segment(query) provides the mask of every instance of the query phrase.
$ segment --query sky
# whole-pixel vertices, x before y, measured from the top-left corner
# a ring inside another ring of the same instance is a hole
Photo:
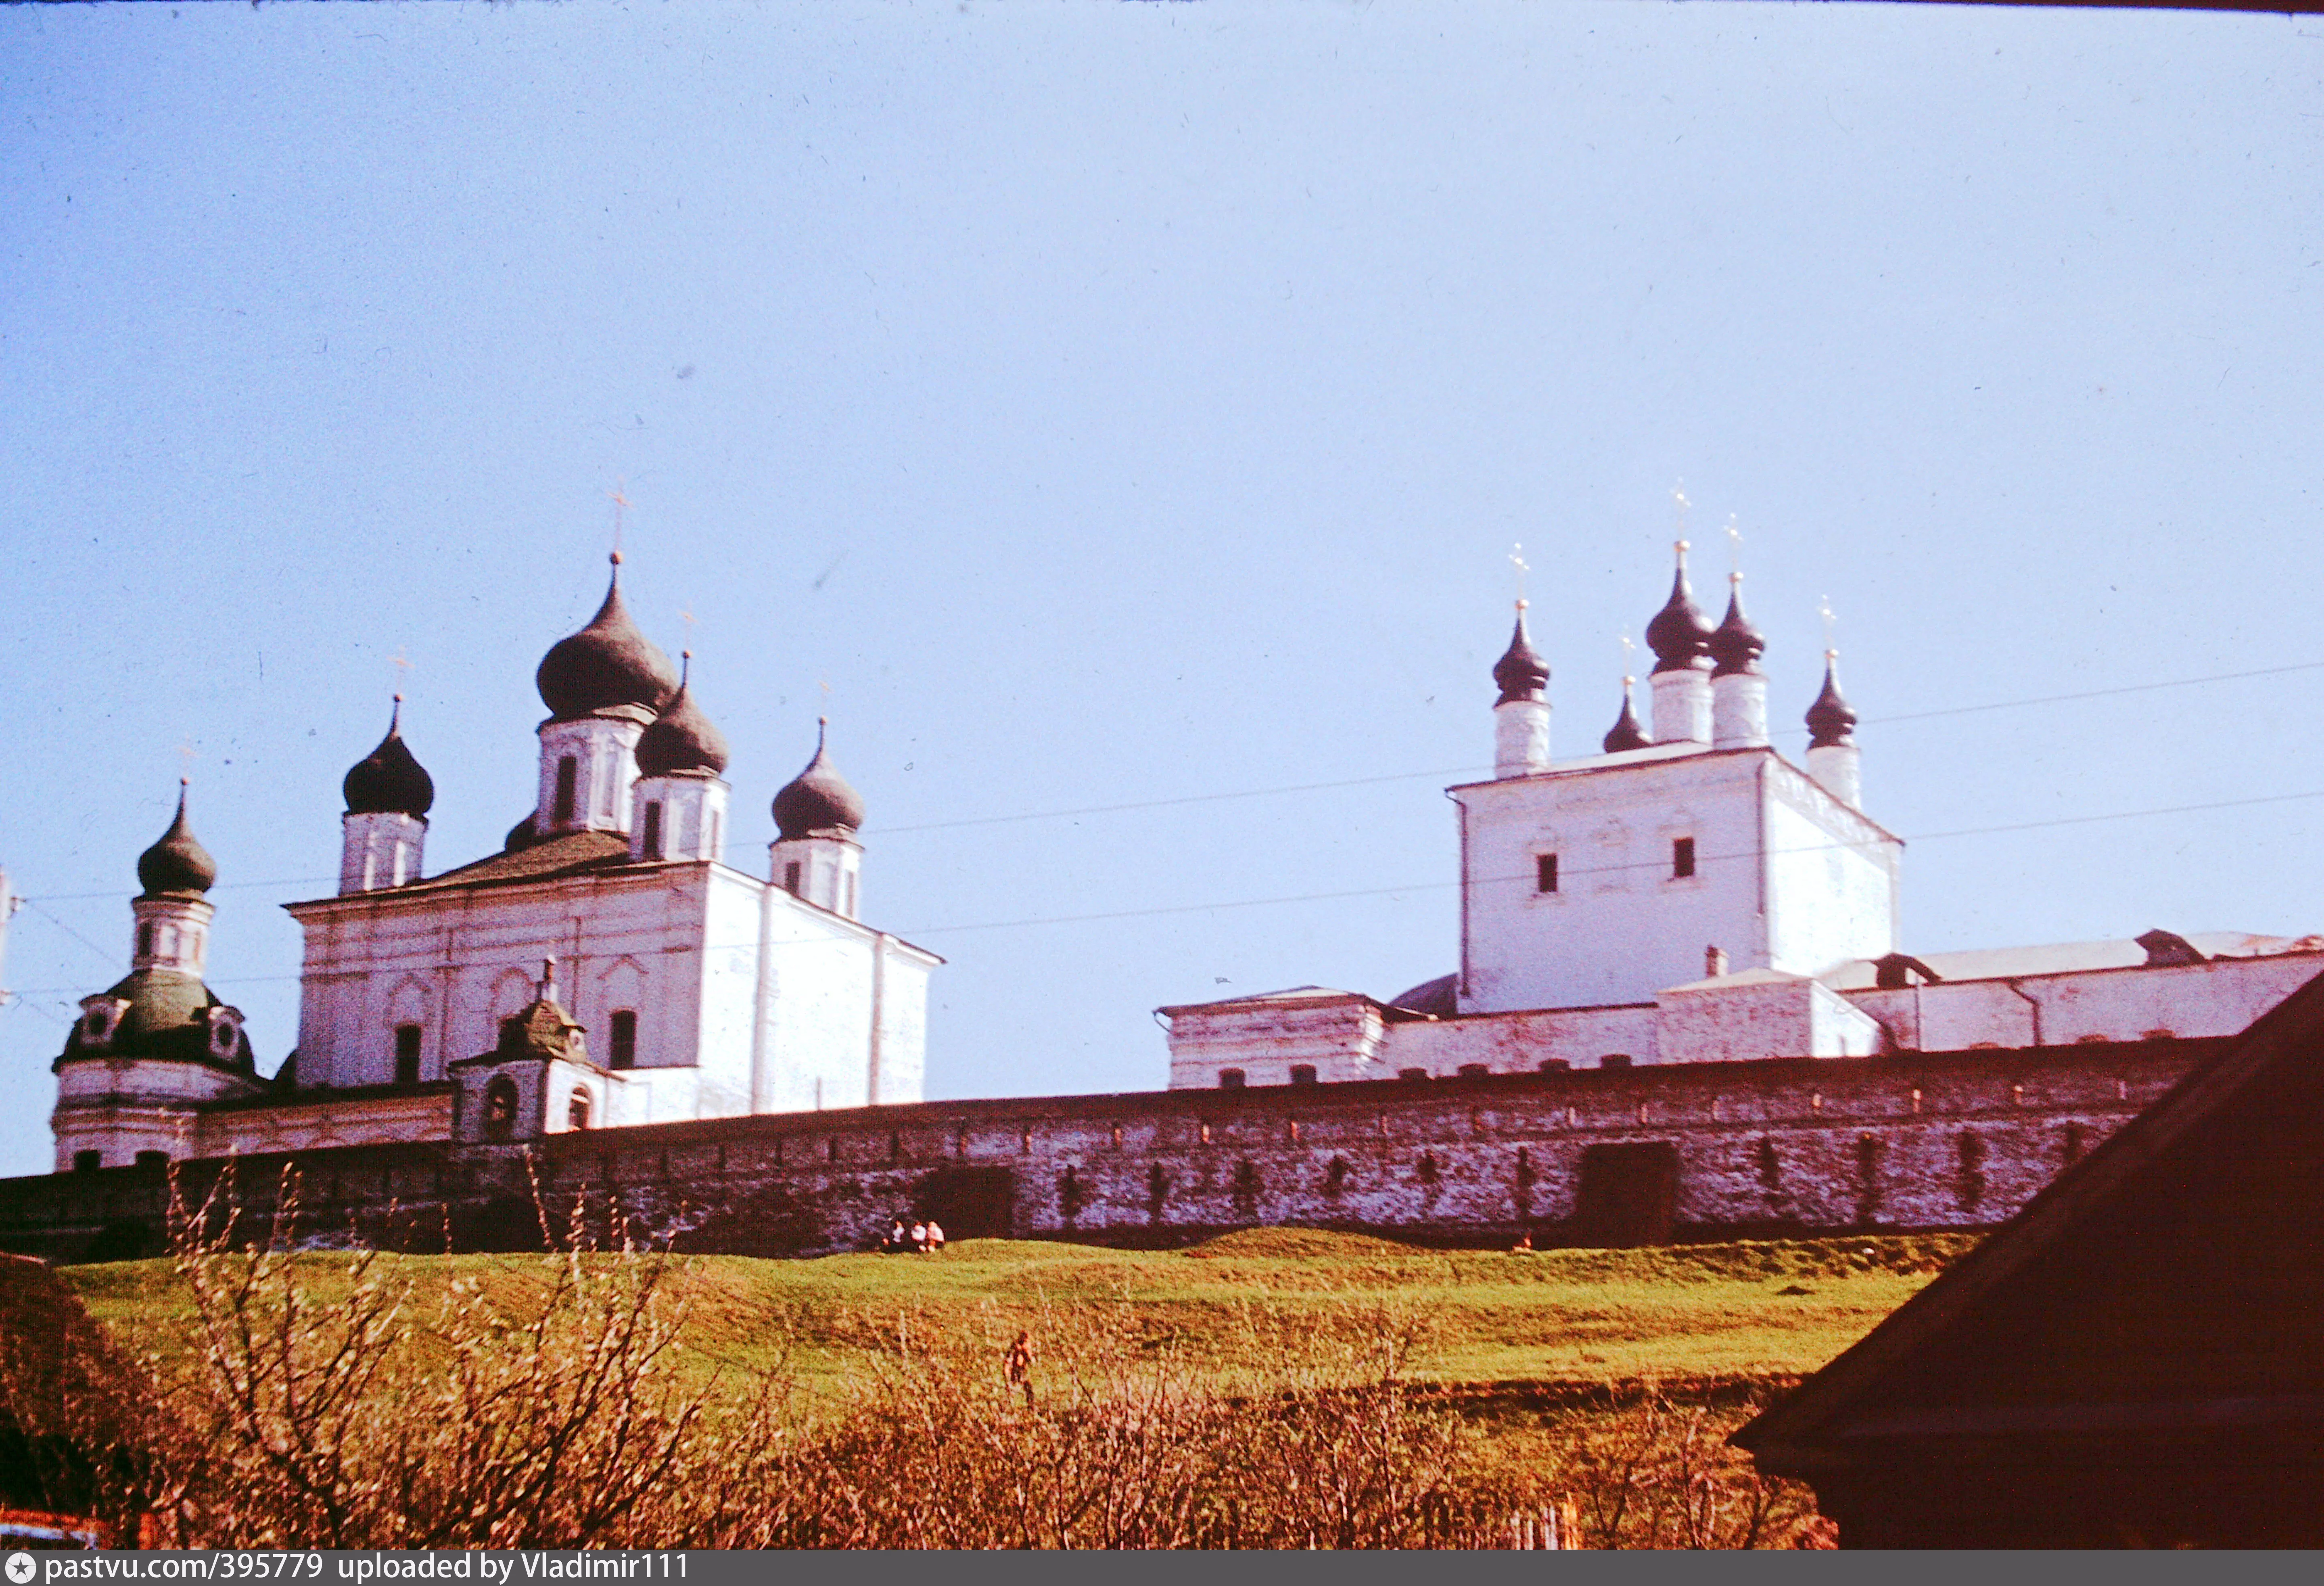
[[[407,739],[436,780],[430,872],[491,853],[533,798],[539,657],[596,608],[621,491],[626,596],[732,742],[733,863],[764,874],[771,799],[832,716],[832,756],[866,798],[864,916],[946,956],[931,991],[927,1093],[938,1098],[1158,1088],[1167,1074],[1157,1006],[1314,982],[1388,995],[1455,966],[1455,825],[1442,788],[1490,767],[1492,684],[1522,547],[1562,757],[1591,752],[1617,710],[1623,650],[1666,594],[1681,487],[1705,603],[1739,559],[1785,751],[1818,685],[1828,598],[1875,818],[1905,837],[1904,945],[1914,952],[2218,929],[2324,931],[2324,23],[2307,17],[1872,4],[1295,4],[573,5],[0,7],[0,862],[23,896],[0,967],[0,1174],[47,1170],[52,1059],[78,1001],[126,971],[134,858],[166,826],[181,770],[220,879],[209,975],[271,1069],[296,1042],[298,931],[278,905],[334,890],[342,774],[378,741],[400,683]]]

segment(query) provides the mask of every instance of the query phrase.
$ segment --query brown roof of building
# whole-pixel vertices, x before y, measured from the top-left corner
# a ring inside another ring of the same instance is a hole
[[[1910,1449],[1916,1458],[2026,1459],[2036,1469],[2093,1460],[2090,1439],[2171,1438],[2195,1429],[2295,1428],[2311,1447],[2324,1432],[2324,976],[2311,981],[2029,1202],[2015,1218],[1736,1437],[1769,1471],[1821,1479],[1877,1469]],[[2060,1438],[2079,1440],[2079,1453],[2061,1454]]]
[[[503,852],[430,878],[358,896],[365,899],[399,898],[457,890],[534,882],[622,868],[629,865],[629,839],[618,833],[590,830],[562,834],[518,850]],[[334,899],[314,900],[319,902],[342,901]]]

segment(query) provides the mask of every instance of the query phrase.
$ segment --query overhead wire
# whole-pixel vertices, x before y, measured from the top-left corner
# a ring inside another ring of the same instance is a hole
[[[915,927],[887,933],[903,939],[982,931],[1106,922],[1224,910],[1452,890],[1464,886],[1517,886],[1536,884],[1536,873],[1527,873],[1318,891],[1250,899],[1220,899],[1130,909]],[[1939,841],[2324,798],[2324,789],[1929,832],[1895,839],[1906,843]],[[1697,854],[1698,866],[1877,846],[1883,838],[1872,837],[1861,841],[1801,844],[1777,849]],[[1618,872],[1666,870],[1669,861],[1658,858],[1606,864],[1562,867],[1560,881]],[[301,980],[299,974],[221,978],[213,983],[221,986],[279,983]],[[703,952],[756,950],[755,940],[705,945]],[[16,993],[20,996],[68,994],[75,988],[38,988]],[[826,946],[826,941],[773,943],[774,948]]]

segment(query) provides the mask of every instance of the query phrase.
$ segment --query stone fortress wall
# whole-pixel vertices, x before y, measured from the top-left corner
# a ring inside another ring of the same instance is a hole
[[[1978,1229],[1995,1225],[2226,1042],[2184,1039],[1832,1059],[1792,1059],[1219,1091],[970,1101],[699,1120],[549,1136],[526,1144],[410,1142],[234,1158],[232,1194],[253,1234],[264,1229],[285,1165],[300,1174],[303,1237],[326,1243],[359,1239],[411,1250],[540,1249],[534,1187],[558,1221],[578,1202],[604,1238],[605,1206],[618,1203],[641,1240],[686,1250],[790,1256],[864,1249],[895,1213],[936,1215],[954,1239],[996,1234],[1162,1248],[1255,1224],[1330,1227],[1440,1245],[1610,1244],[1853,1231]],[[165,1239],[171,1185],[159,1165],[0,1180],[0,1249],[69,1261],[159,1253]],[[198,1204],[228,1164],[215,1158],[180,1164],[178,1194]]]

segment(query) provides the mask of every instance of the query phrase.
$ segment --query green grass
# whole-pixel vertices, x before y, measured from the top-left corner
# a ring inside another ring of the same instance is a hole
[[[841,1376],[903,1333],[1000,1351],[1017,1331],[1100,1323],[1144,1349],[1169,1352],[1222,1376],[1302,1347],[1394,1326],[1416,1339],[1410,1374],[1452,1386],[1568,1388],[1656,1379],[1675,1385],[1780,1381],[1814,1369],[1863,1333],[1976,1241],[1970,1237],[1894,1237],[1528,1253],[1428,1250],[1354,1235],[1256,1229],[1183,1250],[1142,1253],[1047,1241],[967,1240],[936,1257],[848,1255],[806,1261],[705,1256],[681,1262],[696,1278],[685,1339],[697,1369],[788,1362],[810,1383]],[[130,1350],[175,1355],[186,1348],[191,1303],[166,1260],[63,1268],[93,1313]],[[542,1257],[385,1258],[414,1285],[413,1317],[429,1312],[431,1291],[456,1275],[475,1277],[506,1304],[542,1281]],[[344,1257],[304,1257],[322,1294],[339,1283]]]

